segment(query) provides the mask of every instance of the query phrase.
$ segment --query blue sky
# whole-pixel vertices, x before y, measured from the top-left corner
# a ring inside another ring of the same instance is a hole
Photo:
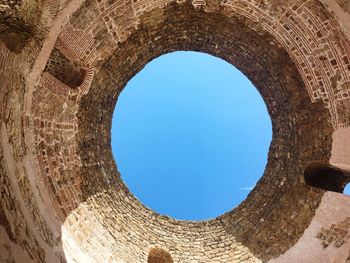
[[[174,52],[160,57],[152,61],[130,81],[119,97],[113,118],[112,129],[112,150],[122,177],[131,192],[145,205],[161,214],[184,220],[204,220],[216,217],[232,209],[243,200],[262,175],[266,164],[268,149],[271,141],[272,131],[271,122],[264,103],[258,91],[242,73],[230,64],[218,58],[206,54],[194,52]]]

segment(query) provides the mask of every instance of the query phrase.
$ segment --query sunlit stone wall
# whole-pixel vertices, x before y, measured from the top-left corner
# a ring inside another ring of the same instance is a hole
[[[350,30],[346,22],[349,17],[349,9],[344,0],[226,0],[222,1],[196,0],[191,1],[181,0],[96,0],[46,1],[38,2],[37,22],[31,27],[29,37],[15,50],[4,40],[9,31],[0,31],[0,94],[0,260],[19,262],[110,262],[138,263],[147,262],[151,249],[161,249],[169,253],[174,262],[188,263],[277,262],[345,262],[349,256],[350,197],[306,185],[304,178],[304,169],[314,162],[328,163],[342,170],[350,170],[349,152],[350,98]],[[112,114],[119,94],[127,82],[153,58],[174,50],[194,50],[208,53],[222,58],[238,67],[255,85],[264,99],[273,123],[273,138],[264,175],[244,202],[233,210],[213,220],[201,222],[178,221],[159,215],[143,206],[128,190],[122,182],[111,153],[110,134]],[[17,17],[6,9],[7,21],[17,21]],[[3,7],[9,1],[0,1],[0,15]]]

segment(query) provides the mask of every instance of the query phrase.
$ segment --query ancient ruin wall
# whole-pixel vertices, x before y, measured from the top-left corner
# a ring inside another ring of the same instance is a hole
[[[317,249],[306,255],[318,263],[325,252],[329,259],[345,262],[349,248],[346,233],[349,198],[307,185],[304,179],[304,170],[312,163],[331,163],[343,169],[349,165],[342,155],[348,148],[341,148],[337,142],[348,145],[338,134],[340,129],[346,133],[350,123],[350,52],[349,31],[345,25],[348,9],[341,1],[293,0],[227,0],[223,1],[119,0],[73,0],[69,1],[40,1],[38,21],[26,40],[19,49],[12,49],[6,41],[0,43],[1,110],[0,185],[0,259],[18,262],[109,262],[142,263],[149,259],[162,260],[169,256],[149,255],[151,249],[162,249],[170,255],[173,262],[286,262],[292,262],[304,255],[297,249],[311,244]],[[142,205],[123,184],[111,153],[110,140],[111,117],[118,96],[128,81],[151,60],[163,54],[178,50],[194,50],[208,53],[222,58],[239,68],[254,84],[264,99],[273,123],[273,138],[264,175],[245,201],[235,209],[215,219],[201,222],[178,221],[155,213]],[[324,239],[331,235],[342,245],[324,247]],[[327,206],[338,204],[340,209],[327,214]],[[7,36],[0,31],[1,39]]]

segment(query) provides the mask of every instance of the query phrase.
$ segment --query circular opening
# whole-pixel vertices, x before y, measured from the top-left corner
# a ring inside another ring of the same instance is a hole
[[[216,217],[233,208],[243,201],[262,175],[267,161],[268,150],[272,135],[272,126],[265,104],[257,90],[239,70],[223,60],[207,54],[195,52],[174,52],[160,57],[152,61],[130,81],[119,97],[112,121],[112,150],[122,178],[130,190],[141,202],[159,213],[186,220],[202,220]]]
[[[350,196],[350,183],[348,183],[344,189],[344,192],[343,193]]]

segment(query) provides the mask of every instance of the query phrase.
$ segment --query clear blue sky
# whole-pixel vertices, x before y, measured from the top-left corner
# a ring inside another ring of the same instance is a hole
[[[272,131],[271,122],[264,103],[258,91],[242,73],[230,64],[218,58],[206,54],[194,52],[175,52],[160,57],[152,61],[129,82],[119,98],[113,118],[112,129],[112,150],[122,177],[129,189],[142,203],[161,214],[165,214],[177,219],[190,220],[203,220],[216,217],[232,209],[243,200],[262,175],[266,164],[268,149],[271,141]]]

